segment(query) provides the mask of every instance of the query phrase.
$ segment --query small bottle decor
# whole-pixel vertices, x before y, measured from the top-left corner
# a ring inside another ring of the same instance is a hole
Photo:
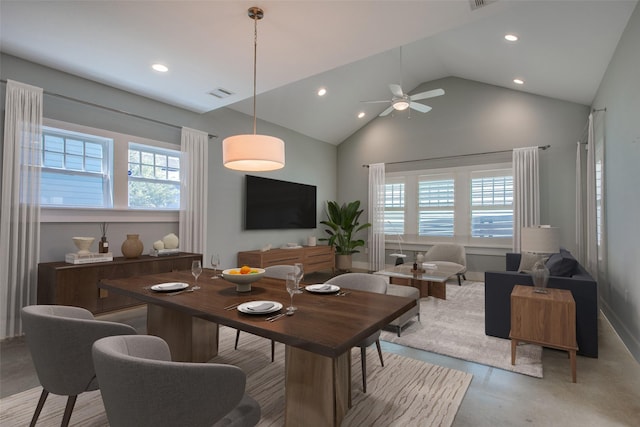
[[[99,244],[99,253],[106,253],[110,252],[109,247],[109,243],[107,240],[106,233],[108,228],[108,224],[106,222],[102,222],[100,226],[102,234]]]

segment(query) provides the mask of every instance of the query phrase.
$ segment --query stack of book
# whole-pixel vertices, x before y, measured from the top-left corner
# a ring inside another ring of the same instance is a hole
[[[92,253],[80,255],[77,253],[72,253],[66,254],[65,259],[65,263],[76,264],[95,263],[113,261],[113,256],[111,252],[106,253]]]

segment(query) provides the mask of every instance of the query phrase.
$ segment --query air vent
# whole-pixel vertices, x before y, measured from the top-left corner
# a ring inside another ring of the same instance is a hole
[[[475,10],[483,7],[488,5],[489,4],[498,1],[496,0],[469,0],[471,10]]]
[[[230,96],[234,94],[234,93],[228,90],[221,88],[217,88],[207,93],[209,94],[220,99],[222,99]]]

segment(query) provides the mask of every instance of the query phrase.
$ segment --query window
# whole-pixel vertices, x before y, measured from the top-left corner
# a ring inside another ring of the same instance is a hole
[[[43,126],[43,138],[41,188],[41,206],[90,207],[108,208],[112,207],[111,156],[113,139],[52,128]]]
[[[404,234],[404,220],[405,214],[404,210],[405,186],[402,180],[385,179],[385,191],[384,204],[385,208],[384,217],[384,228],[385,234]]]
[[[454,233],[455,188],[455,182],[453,178],[443,178],[437,177],[423,176],[419,178],[418,187],[418,236],[443,236],[452,237]]]
[[[465,244],[471,243],[507,246],[511,244],[513,229],[513,178],[510,164],[493,164],[424,171],[391,172],[386,174],[385,213],[385,233],[389,235],[402,234],[406,241],[431,243],[439,241],[450,241]]]
[[[174,211],[167,214],[173,216],[180,205],[180,151],[173,145],[161,142],[68,123],[45,119],[47,125],[43,127],[43,151],[42,160],[41,203],[44,208],[55,208],[44,212],[44,220],[69,221],[87,219],[87,209],[109,209],[108,219],[116,215],[133,219],[134,210],[153,209],[157,211]],[[167,216],[155,215],[153,221],[168,220]],[[90,214],[91,219],[96,218],[95,214]]]
[[[511,173],[498,174],[494,171],[471,174],[471,236],[481,238],[512,237],[513,233],[513,178]]]
[[[180,205],[180,152],[173,150],[161,149],[134,143],[130,143],[128,153],[128,207],[133,208],[146,208],[179,209]]]

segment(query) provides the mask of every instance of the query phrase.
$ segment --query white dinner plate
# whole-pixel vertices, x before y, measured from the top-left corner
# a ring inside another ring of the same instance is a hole
[[[280,303],[275,301],[252,301],[241,304],[237,307],[238,311],[247,314],[265,314],[274,312],[280,310],[284,306]]]
[[[309,285],[305,287],[306,290],[310,292],[317,293],[332,293],[340,291],[340,287],[335,285],[329,284],[312,284],[314,285]]]
[[[167,282],[169,283],[164,283],[151,286],[151,290],[158,292],[171,292],[180,290],[188,288],[190,286],[186,283],[180,282]]]

